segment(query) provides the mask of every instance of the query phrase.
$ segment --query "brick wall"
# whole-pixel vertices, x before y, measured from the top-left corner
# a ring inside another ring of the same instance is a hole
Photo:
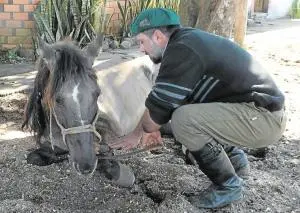
[[[14,48],[19,45],[25,48],[32,49],[32,31],[34,27],[34,21],[32,13],[40,0],[0,0],[0,49],[10,49]],[[120,28],[120,21],[121,17],[120,12],[117,5],[117,1],[113,0],[108,0],[106,7],[106,13],[112,16],[108,32],[116,33]],[[124,4],[124,0],[120,0],[121,4]]]
[[[107,32],[114,33],[118,32],[120,28],[120,24],[121,16],[117,3],[117,1],[113,0],[108,0],[107,3],[106,8],[106,12],[109,16],[112,15],[111,20],[109,26],[109,30],[108,28]],[[121,1],[119,2],[123,5],[125,1]]]
[[[25,48],[32,48],[32,31],[34,24],[32,13],[34,10],[39,0],[0,0],[0,49],[10,49],[16,47],[17,45],[21,45]]]

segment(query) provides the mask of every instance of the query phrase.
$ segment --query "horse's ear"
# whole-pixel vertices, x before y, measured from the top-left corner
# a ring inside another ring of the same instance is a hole
[[[38,49],[39,47],[38,51],[39,55],[47,57],[46,56],[48,55],[49,56],[51,52],[51,48],[49,44],[48,44],[40,37],[38,37]]]
[[[88,44],[85,49],[87,56],[88,54],[89,59],[93,64],[94,60],[97,56],[101,47],[102,47],[103,39],[103,34],[98,34],[94,40],[89,44]]]

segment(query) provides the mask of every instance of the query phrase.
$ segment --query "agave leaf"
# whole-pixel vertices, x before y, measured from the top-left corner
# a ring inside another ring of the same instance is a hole
[[[147,0],[146,4],[145,5],[145,9],[149,8],[150,4],[151,4],[152,0]]]
[[[87,23],[89,28],[92,32],[92,34],[96,35],[96,32],[94,28],[90,22],[88,20]],[[89,36],[88,35],[88,37],[89,37]]]
[[[88,1],[86,0],[82,0],[81,10],[81,14],[82,16],[86,16],[87,14]]]
[[[58,24],[58,29],[56,34],[57,34],[59,29],[60,33],[59,31],[60,34],[60,38],[62,34],[63,35],[62,23],[62,19],[61,18],[59,9],[58,9],[56,0],[52,0],[53,2],[54,9],[55,11]]]
[[[84,29],[85,34],[86,36],[89,40],[90,42],[92,40],[91,37],[90,38],[88,31],[87,33],[87,29]]]
[[[106,18],[102,25],[102,32],[103,32],[107,31],[103,28],[106,27],[110,24],[113,14],[110,14],[109,18],[107,20]],[[107,16],[106,17],[107,19]]]
[[[119,9],[122,17],[122,22],[124,22],[125,18],[125,8],[123,8],[119,1],[119,0],[117,2],[117,4]]]
[[[55,37],[56,41],[58,41],[62,38],[62,34],[60,33],[59,28],[56,33],[56,39]]]
[[[48,24],[42,16],[37,17],[39,18],[41,22],[43,27],[46,31],[49,36],[50,39],[47,41],[51,41],[52,43],[55,42],[55,39],[53,34],[51,30],[50,29]]]
[[[70,1],[71,5],[70,3],[72,13],[74,17],[75,26],[76,25],[78,25],[80,21],[80,13],[79,8],[77,2],[78,1],[72,0]]]
[[[86,35],[84,35],[80,40],[78,44],[80,46],[82,46],[82,44],[84,40],[86,37]]]

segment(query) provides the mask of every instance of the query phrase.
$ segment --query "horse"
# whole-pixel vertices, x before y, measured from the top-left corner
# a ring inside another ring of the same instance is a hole
[[[50,45],[39,38],[39,53],[40,57],[37,61],[37,74],[34,83],[34,87],[29,97],[25,110],[22,128],[27,127],[36,134],[36,143],[41,147],[41,137],[49,138],[53,149],[58,148],[69,152],[69,159],[72,164],[74,169],[80,174],[90,174],[94,172],[97,166],[97,160],[94,143],[95,136],[101,138],[100,134],[95,129],[95,124],[98,118],[99,113],[97,101],[101,91],[97,83],[97,77],[92,66],[102,44],[103,36],[100,35],[83,50],[78,47],[71,41],[61,41]]]
[[[112,154],[107,143],[113,138],[117,138],[126,135],[136,127],[145,110],[144,102],[154,83],[158,70],[147,55],[103,70],[98,66],[93,66],[94,59],[98,54],[102,40],[100,36],[83,51],[72,42],[62,41],[50,45],[40,40],[40,57],[37,63],[38,71],[34,83],[34,88],[29,98],[25,112],[25,119],[22,127],[28,126],[36,135],[36,142],[41,148],[36,150],[43,159],[48,158],[48,162],[42,165],[47,165],[57,161],[56,156],[51,155],[46,142],[41,144],[41,139],[49,138],[55,154],[70,152],[69,160],[78,174],[93,174],[97,166],[98,161],[94,141],[97,136],[102,141],[99,152],[106,154]],[[117,163],[107,163],[106,168],[112,166]],[[33,158],[32,163],[37,164]]]

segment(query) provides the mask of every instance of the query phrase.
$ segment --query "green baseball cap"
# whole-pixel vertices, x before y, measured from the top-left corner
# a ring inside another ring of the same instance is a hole
[[[142,32],[152,28],[164,26],[175,25],[180,25],[180,19],[176,12],[170,9],[162,8],[150,8],[152,9],[147,9],[143,11],[135,18],[130,27],[131,32],[134,36],[135,35]]]

